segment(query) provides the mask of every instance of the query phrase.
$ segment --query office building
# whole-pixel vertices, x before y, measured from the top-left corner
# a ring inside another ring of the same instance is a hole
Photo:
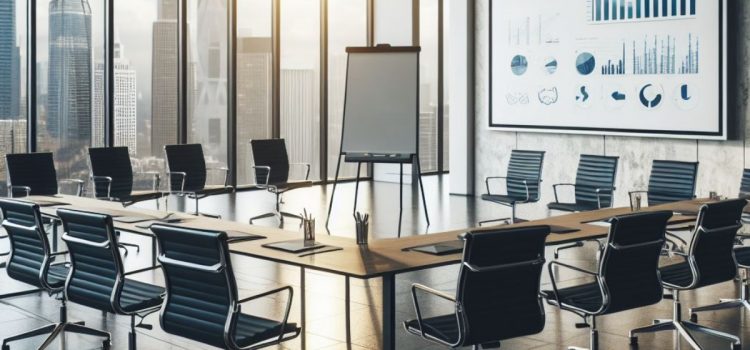
[[[237,174],[240,183],[251,183],[253,174],[250,166],[251,160],[249,140],[263,139],[268,138],[273,134],[271,122],[272,114],[271,104],[272,84],[272,39],[267,37],[240,37],[237,44],[237,76],[242,78],[237,81],[237,137],[240,141],[237,146],[237,155],[238,163]]]
[[[155,157],[163,157],[164,146],[177,143],[178,137],[178,131],[176,127],[178,119],[178,69],[176,64],[178,55],[178,47],[177,43],[178,31],[175,1],[169,0],[158,0],[158,18],[152,25],[152,60],[151,89],[152,93],[151,106],[151,155]]]

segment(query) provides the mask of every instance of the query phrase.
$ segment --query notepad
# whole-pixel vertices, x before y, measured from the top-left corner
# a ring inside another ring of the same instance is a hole
[[[261,245],[267,248],[279,250],[291,253],[299,253],[319,249],[327,246],[317,242],[311,243],[313,244],[307,243],[301,239],[299,240],[294,240],[271,243]]]
[[[460,240],[454,240],[452,241],[448,241],[425,245],[407,248],[402,250],[409,251],[414,251],[434,255],[440,256],[454,254],[463,252],[464,242]]]

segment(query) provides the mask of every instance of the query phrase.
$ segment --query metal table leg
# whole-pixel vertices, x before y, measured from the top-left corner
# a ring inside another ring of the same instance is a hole
[[[352,346],[351,327],[351,312],[350,281],[350,277],[345,275],[345,316],[346,338],[346,345],[348,350],[351,350]]]
[[[387,274],[382,277],[383,281],[382,300],[382,323],[382,349],[396,349],[396,323],[395,316],[396,310],[395,274]]]
[[[300,323],[301,333],[301,348],[304,349],[306,348],[306,285],[305,280],[306,270],[303,266],[300,269],[300,292],[301,314],[301,319]]]

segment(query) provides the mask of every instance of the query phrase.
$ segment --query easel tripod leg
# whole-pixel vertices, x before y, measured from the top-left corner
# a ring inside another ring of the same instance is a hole
[[[341,155],[339,155],[336,169],[334,182],[330,200],[329,205],[326,222],[326,229],[328,229],[328,226],[332,209],[335,194],[338,180],[341,162]],[[330,232],[328,232],[329,234],[330,236]]]

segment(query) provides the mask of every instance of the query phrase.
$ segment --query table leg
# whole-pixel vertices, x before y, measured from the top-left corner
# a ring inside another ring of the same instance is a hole
[[[151,240],[152,240],[151,245],[152,259],[152,266],[157,266],[157,240],[155,235],[152,235]]]
[[[58,249],[58,222],[56,219],[52,219],[52,251],[57,253]]]
[[[304,267],[300,267],[300,292],[301,314],[301,319],[300,323],[301,333],[301,348],[304,349],[306,348],[306,290],[305,275],[306,270]]]
[[[351,350],[352,343],[351,332],[351,305],[350,280],[350,276],[345,276],[345,316],[346,338],[346,345],[348,350]]]
[[[395,274],[387,274],[382,277],[383,288],[382,293],[382,323],[382,349],[396,349],[396,344],[395,334],[396,332],[396,324],[395,317],[396,309]]]

